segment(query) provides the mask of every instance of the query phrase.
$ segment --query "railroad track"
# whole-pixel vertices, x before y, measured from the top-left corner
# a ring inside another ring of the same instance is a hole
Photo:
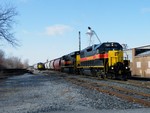
[[[83,75],[77,76],[79,75],[69,75],[65,73],[63,73],[57,72],[57,75],[64,77],[67,81],[72,82],[72,83],[77,85],[80,86],[94,90],[114,96],[115,96],[124,100],[135,103],[148,107],[150,107],[150,82],[140,81],[133,80],[123,81],[107,79],[103,80],[101,78],[88,76]],[[144,91],[133,89],[135,87],[141,89],[143,89],[148,90],[144,92]],[[134,87],[132,89],[128,88],[130,86]],[[128,87],[121,87],[123,86],[128,86]]]
[[[96,90],[100,92],[105,93],[110,95],[115,96],[124,100],[135,103],[148,107],[150,107],[150,95],[149,93],[141,92],[134,90],[132,90],[127,88],[119,87],[121,86],[112,85],[108,83],[110,81],[106,81],[106,83],[102,82],[91,81],[90,79],[85,79],[77,77],[68,77],[70,78],[66,78],[66,80],[72,82],[74,84],[87,88],[94,90]],[[119,85],[119,82],[118,83]]]
[[[119,83],[123,84],[130,85],[134,86],[139,87],[150,89],[150,81],[144,81],[140,80],[142,81],[138,80],[139,81],[135,80],[132,80],[128,79],[127,81],[115,80],[109,79],[105,79],[105,81],[110,81],[115,83]],[[89,76],[83,75],[80,76],[83,78],[88,78],[98,80],[104,80],[102,78]]]
[[[108,80],[111,81],[118,83],[130,85],[144,88],[150,89],[150,80],[149,82],[143,81],[132,80],[124,81],[112,80]]]

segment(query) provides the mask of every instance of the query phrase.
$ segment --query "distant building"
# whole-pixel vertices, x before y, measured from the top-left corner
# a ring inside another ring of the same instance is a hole
[[[131,75],[135,77],[150,78],[150,45],[146,45],[148,46],[143,46],[135,48],[124,50],[124,55],[127,56],[127,57],[130,61]]]

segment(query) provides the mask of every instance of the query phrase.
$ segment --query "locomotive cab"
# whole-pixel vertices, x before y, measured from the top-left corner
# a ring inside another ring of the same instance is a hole
[[[129,63],[126,62],[129,60],[124,60],[123,55],[123,49],[121,45],[119,43],[115,42],[106,42],[98,45],[94,45],[87,48],[82,51],[81,52],[81,66],[85,66],[82,68],[89,68],[91,71],[92,75],[97,76],[101,76],[102,78],[106,77],[126,79],[128,75],[126,74],[130,73]],[[84,55],[82,55],[82,52],[84,52]]]

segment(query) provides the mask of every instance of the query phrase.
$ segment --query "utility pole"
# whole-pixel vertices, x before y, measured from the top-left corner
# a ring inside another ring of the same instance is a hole
[[[81,34],[79,30],[79,51],[81,51]]]

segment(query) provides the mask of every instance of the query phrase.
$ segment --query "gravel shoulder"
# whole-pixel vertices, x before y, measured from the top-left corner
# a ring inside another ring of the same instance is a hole
[[[87,89],[83,87],[78,86],[66,81],[63,75],[58,75],[55,73],[50,73],[45,75],[41,74],[34,75],[30,74],[26,74],[19,76],[14,76],[0,81],[0,113],[54,113],[52,112],[57,113],[57,112],[62,113],[81,113],[79,112],[84,113],[84,112],[89,113],[93,112],[108,113],[121,113],[141,113],[146,112],[144,113],[149,113],[150,109],[150,108],[146,108],[137,104],[127,102],[116,97],[101,93],[94,90]]]

